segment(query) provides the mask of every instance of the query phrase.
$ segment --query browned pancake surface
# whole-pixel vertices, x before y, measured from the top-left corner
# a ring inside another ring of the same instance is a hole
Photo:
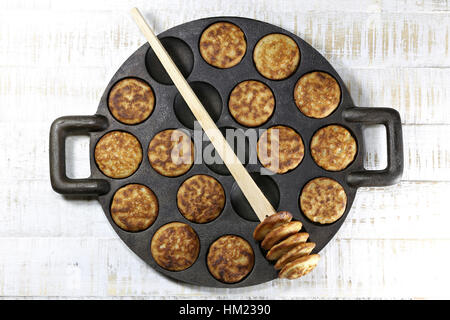
[[[304,147],[302,139],[299,134],[289,127],[283,126],[275,126],[270,128],[262,134],[258,142],[257,147],[258,158],[263,166],[272,171],[280,174],[285,173],[297,167],[303,159],[304,153]],[[275,151],[278,147],[278,152]]]
[[[177,204],[180,211],[185,218],[193,222],[200,223],[205,223],[213,220],[219,216],[225,204],[225,194],[222,186],[217,180],[207,175],[196,175],[183,182],[178,191],[177,196]]]
[[[299,221],[292,221],[282,225],[272,230],[266,235],[264,239],[261,243],[261,247],[266,250],[270,249],[276,244],[284,239],[285,239],[301,230],[303,224]]]
[[[228,235],[221,237],[210,246],[207,257],[207,261],[208,269],[215,278],[226,283],[234,283],[243,279],[252,270],[254,263],[254,253],[252,248],[248,242],[239,236]]]
[[[300,243],[302,243],[306,242],[309,236],[309,234],[305,232],[301,232],[303,233],[297,233],[290,236],[272,247],[267,254],[266,257],[269,260],[276,260]]]
[[[299,258],[310,254],[315,247],[315,243],[311,242],[304,242],[298,244],[293,248],[278,259],[275,265],[275,269],[278,270],[284,267],[286,264]]]
[[[153,169],[162,175],[172,177],[181,175],[187,172],[192,166],[194,159],[194,146],[189,136],[180,130],[169,129],[160,132],[154,136],[149,145],[148,152],[149,161]]]
[[[238,64],[243,57],[246,51],[246,42],[244,34],[240,28],[233,24],[226,22],[218,22],[210,26],[202,33],[199,46],[201,55],[206,62],[218,68],[229,68]]]
[[[108,107],[113,116],[119,121],[128,124],[137,124],[142,122],[150,116],[154,108],[155,100],[154,94],[151,88],[148,84],[141,80],[133,78],[126,78],[115,84],[111,90],[108,99]]]
[[[305,75],[300,78],[297,83],[294,90],[294,95],[295,103],[302,113],[309,117],[318,118],[324,118],[331,114],[339,105],[341,94],[340,88],[336,80],[328,74],[323,72],[313,72]]]
[[[248,81],[244,81],[238,84],[231,92],[229,102],[229,108],[230,112],[237,122],[243,125],[250,127],[258,126],[266,122],[273,113],[275,105],[275,100],[271,89],[266,85],[258,81],[250,80]]]
[[[317,265],[319,261],[320,257],[317,253],[312,255],[309,255],[301,257],[295,260],[288,263],[283,267],[279,273],[279,278],[295,279],[305,275],[312,271]]]
[[[288,36],[281,34],[269,34],[258,41],[253,52],[253,57],[257,70],[265,77],[274,80],[279,80],[287,78],[296,70],[300,60],[300,52],[298,47],[294,40]]]
[[[158,229],[154,235],[151,242],[151,253],[158,265],[165,269],[173,271],[179,271],[184,270],[191,266],[196,260],[198,256],[200,247],[199,239],[196,233],[189,225],[178,222],[174,222],[165,225]]]
[[[113,178],[124,178],[129,176],[135,172],[142,160],[142,149],[138,140],[132,135],[128,133],[120,131],[113,131],[106,134],[100,139],[95,148],[94,157],[99,169],[106,175]]]
[[[291,221],[292,219],[292,214],[287,211],[281,211],[267,217],[259,224],[258,224],[253,233],[253,236],[255,240],[259,241],[263,240],[266,235],[272,230],[278,227]]]
[[[135,232],[144,230],[151,226],[157,217],[158,213],[158,202],[154,193],[146,186],[138,184],[129,184],[119,189],[114,195],[111,206],[111,215],[115,223],[121,228],[127,231]]]
[[[326,170],[333,171],[339,171],[344,169],[354,160],[357,150],[357,145],[355,140],[349,131],[341,126],[335,125],[331,125],[320,129],[315,133],[311,141],[311,154],[314,160],[318,165]]]
[[[303,189],[300,198],[300,205],[303,212],[311,221],[326,224],[335,222],[342,216],[345,211],[347,201],[347,197],[345,191],[341,185],[333,179],[323,177],[310,180]]]

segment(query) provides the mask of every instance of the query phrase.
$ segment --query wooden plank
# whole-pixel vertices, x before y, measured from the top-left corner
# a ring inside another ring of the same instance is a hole
[[[450,6],[447,0],[420,1],[408,0],[402,1],[380,0],[375,1],[371,0],[359,0],[357,6],[353,0],[342,0],[338,2],[332,2],[324,0],[309,1],[307,0],[283,0],[273,1],[269,0],[243,1],[191,0],[178,0],[150,1],[142,0],[128,1],[112,0],[114,1],[100,0],[93,1],[85,0],[80,0],[76,2],[63,2],[59,0],[2,0],[2,8],[5,10],[44,10],[65,11],[85,11],[89,12],[108,11],[125,11],[134,6],[150,11],[161,10],[166,11],[203,10],[208,12],[217,11],[220,4],[220,10],[242,10],[242,12],[246,12],[254,10],[263,10],[269,12],[289,12],[293,10],[301,10],[307,12],[337,11],[342,12],[397,12],[401,13],[428,12],[433,13],[449,11]]]
[[[431,273],[429,264],[448,250],[450,240],[335,240],[325,250],[319,265],[312,273],[296,281],[278,280],[248,288],[230,289],[209,288],[193,286],[174,281],[162,276],[142,262],[125,247],[120,240],[65,238],[4,238],[0,247],[0,295],[12,297],[44,296],[77,297],[84,296],[99,297],[171,298],[175,299],[186,298],[204,299],[223,298],[233,299],[270,297],[275,299],[352,297],[369,298],[384,297],[427,298],[443,298],[448,296],[446,284],[450,282],[449,259],[445,259],[434,265]]]
[[[450,186],[448,182],[403,182],[395,186],[380,188],[376,187],[370,188],[362,188],[358,190],[354,203],[344,224],[338,234],[338,238],[347,240],[358,239],[450,239],[447,226],[450,221],[450,217],[447,213],[448,192]]]
[[[313,12],[305,12],[302,8],[278,12],[270,12],[262,10],[244,10],[238,6],[224,10],[219,7],[214,11],[208,11],[191,9],[180,14],[180,8],[150,10],[142,8],[157,33],[184,22],[204,17],[218,15],[241,15],[244,11],[248,17],[265,21],[280,26],[301,36],[329,59],[334,66],[350,68],[355,67],[398,66],[415,67],[450,67],[449,36],[450,24],[447,13],[391,13],[380,11],[369,13],[354,13],[348,15],[337,12],[324,12],[320,14]],[[41,11],[38,16],[32,10],[20,12],[21,20],[16,15],[20,13],[0,11],[0,32],[3,44],[0,48],[0,65],[5,65],[5,61],[13,61],[19,65],[50,67],[56,64],[98,67],[112,62],[117,65],[145,41],[136,29],[128,15],[128,11],[119,10],[114,12],[60,12],[56,14],[50,11]]]
[[[450,113],[448,112],[450,97],[450,69],[442,68],[382,68],[378,69],[368,68],[354,68],[338,67],[337,71],[346,84],[354,101],[355,105],[363,107],[390,107],[395,109],[400,112],[401,118],[403,124],[450,124]]]

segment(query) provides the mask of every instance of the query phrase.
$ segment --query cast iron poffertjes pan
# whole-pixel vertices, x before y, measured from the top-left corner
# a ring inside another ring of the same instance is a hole
[[[241,287],[259,284],[277,278],[277,273],[272,263],[266,260],[258,242],[253,239],[252,233],[258,223],[258,219],[242,195],[233,178],[222,167],[195,163],[188,172],[178,177],[165,177],[156,172],[149,164],[146,150],[154,135],[166,129],[182,128],[193,134],[193,130],[182,124],[190,121],[188,112],[174,112],[178,93],[147,42],[128,58],[112,78],[102,96],[96,114],[91,116],[66,116],[55,120],[50,131],[50,169],[52,188],[61,194],[96,195],[110,224],[126,245],[148,264],[166,276],[192,284],[214,287]],[[334,69],[320,53],[296,35],[274,25],[251,19],[236,17],[212,17],[189,22],[167,30],[158,36],[195,91],[213,104],[220,116],[216,122],[218,128],[235,128],[248,129],[235,121],[229,112],[228,101],[230,93],[237,84],[245,80],[257,80],[266,84],[272,91],[276,101],[274,114],[268,121],[256,129],[266,129],[275,125],[285,125],[295,129],[302,137],[305,148],[305,155],[299,166],[286,174],[262,175],[260,162],[245,166],[276,210],[290,211],[295,219],[303,222],[303,230],[310,234],[309,241],[317,243],[313,254],[321,251],[337,232],[343,223],[351,207],[358,187],[367,186],[386,186],[399,182],[403,169],[403,148],[400,116],[395,109],[355,107],[351,98],[342,80]],[[161,268],[152,257],[150,245],[153,234],[163,225],[177,221],[186,223],[194,229],[200,239],[200,252],[195,264],[183,271],[171,271]],[[178,209],[176,196],[178,188],[188,178],[197,174],[206,174],[218,180],[224,188],[226,199],[224,209],[218,218],[205,224],[198,224],[185,219]],[[159,202],[159,213],[155,222],[146,230],[139,232],[127,232],[117,226],[112,219],[110,212],[112,197],[119,188],[132,183],[144,184],[154,192]],[[116,130],[129,132],[139,140],[144,154],[141,164],[134,174],[124,179],[109,178],[100,171],[94,159],[94,150],[97,143],[104,134]],[[229,284],[218,281],[209,272],[206,261],[209,246],[222,235],[237,235],[247,240],[251,245],[255,254],[255,262],[252,271],[240,282]],[[341,100],[337,109],[328,117],[321,119],[308,118],[299,111],[293,97],[295,84],[301,76],[312,71],[323,71],[336,78],[341,90]],[[347,204],[344,215],[334,223],[322,225],[311,221],[300,211],[299,200],[301,190],[308,181],[318,177],[330,177],[343,186],[347,197]],[[244,32],[247,44],[246,52],[240,64],[228,69],[215,68],[204,61],[199,52],[199,40],[203,31],[214,22],[230,22],[238,26]],[[107,104],[110,90],[119,80],[130,77],[145,80],[151,87],[155,95],[155,108],[148,119],[138,125],[127,125],[118,121],[111,115]],[[262,76],[255,67],[253,60],[253,50],[259,39],[270,33],[281,33],[289,36],[297,43],[301,56],[298,68],[291,76],[283,80],[270,80]],[[353,162],[342,171],[334,172],[324,170],[315,163],[310,152],[310,140],[317,130],[329,124],[338,124],[349,130],[357,142],[357,153]],[[90,134],[90,158],[91,176],[86,179],[71,179],[66,176],[65,153],[65,137],[78,134]],[[362,127],[369,124],[385,124],[387,136],[387,167],[383,170],[365,170],[363,163],[364,147]],[[207,144],[195,145],[195,152],[201,151]]]

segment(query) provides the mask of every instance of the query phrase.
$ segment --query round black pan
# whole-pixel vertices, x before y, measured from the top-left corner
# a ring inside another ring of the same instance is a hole
[[[151,168],[147,156],[148,143],[156,133],[169,128],[182,128],[193,134],[193,130],[189,127],[193,119],[169,78],[146,42],[119,69],[108,84],[102,97],[96,114],[92,116],[67,116],[55,120],[50,131],[50,167],[51,181],[54,191],[64,194],[96,195],[104,210],[106,217],[125,244],[148,264],[166,276],[192,284],[214,287],[241,287],[259,284],[277,278],[277,273],[272,264],[264,258],[264,254],[259,245],[252,237],[252,233],[259,221],[224,167],[196,164],[184,175],[174,178],[161,176]],[[235,122],[228,110],[228,100],[231,90],[240,82],[248,79],[258,80],[268,85],[274,93],[276,104],[274,115],[258,129],[264,129],[276,125],[285,125],[294,128],[302,137],[305,147],[305,156],[300,165],[285,175],[260,175],[260,162],[246,166],[276,209],[289,211],[304,224],[304,228],[310,235],[309,241],[317,243],[314,252],[319,252],[335,235],[343,223],[351,207],[358,187],[365,186],[384,186],[394,184],[399,181],[403,170],[403,152],[400,116],[393,108],[360,108],[355,106],[342,80],[333,68],[321,54],[296,35],[271,24],[246,18],[232,17],[213,17],[194,21],[180,25],[161,33],[159,37],[181,70],[208,106],[215,110],[219,117],[216,123],[219,128],[235,128],[248,129]],[[198,234],[200,241],[200,254],[195,263],[184,271],[174,272],[166,270],[157,265],[150,252],[150,242],[155,231],[163,225],[173,221],[188,223]],[[222,213],[216,220],[205,224],[192,223],[181,216],[176,203],[176,194],[181,182],[195,174],[207,174],[217,179],[223,185],[226,195],[226,203]],[[139,183],[150,187],[158,198],[160,207],[158,217],[153,225],[144,231],[132,233],[120,229],[113,221],[110,214],[110,203],[115,192],[118,188],[131,183]],[[105,133],[114,130],[121,130],[131,133],[139,139],[145,156],[137,171],[126,179],[110,179],[98,169],[93,156],[96,143]],[[238,283],[230,284],[220,282],[209,273],[206,263],[206,257],[209,246],[219,237],[227,234],[239,235],[251,244],[255,253],[255,265],[249,275]],[[299,207],[299,198],[302,188],[307,182],[316,177],[329,177],[339,182],[345,190],[348,200],[344,215],[337,222],[327,225],[320,225],[312,222],[303,215]],[[110,89],[117,81],[128,77],[135,77],[146,81],[154,89],[156,104],[153,113],[146,121],[137,125],[126,125],[113,118],[108,109],[107,102]],[[247,43],[247,51],[240,64],[229,69],[218,69],[206,63],[199,53],[198,43],[203,30],[213,23],[221,21],[231,22],[243,30]],[[293,99],[294,86],[301,76],[312,71],[323,71],[332,75],[339,83],[342,94],[340,105],[331,115],[323,119],[308,118],[299,111]],[[285,80],[275,81],[264,78],[255,68],[252,58],[253,49],[259,39],[270,33],[286,34],[296,41],[301,53],[301,61],[295,73]],[[315,164],[309,151],[310,141],[315,131],[329,124],[338,124],[348,129],[357,141],[358,150],[355,160],[344,170],[337,172],[326,171]],[[90,134],[91,176],[87,179],[69,179],[65,172],[65,137],[81,133]],[[361,127],[367,124],[382,124],[386,126],[388,163],[385,170],[367,171],[363,167],[364,143]],[[196,145],[196,153],[208,144]]]

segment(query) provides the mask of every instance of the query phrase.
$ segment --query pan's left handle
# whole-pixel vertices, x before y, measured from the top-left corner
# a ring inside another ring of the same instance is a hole
[[[105,130],[108,125],[108,120],[103,116],[95,115],[89,116],[66,116],[58,118],[52,123],[50,131],[50,144],[49,148],[50,160],[50,175],[52,188],[57,192],[61,194],[82,195],[100,195],[109,192],[110,188],[108,181],[101,179],[94,179],[90,178],[82,179],[74,179],[68,178],[66,174],[65,143],[67,136]]]

